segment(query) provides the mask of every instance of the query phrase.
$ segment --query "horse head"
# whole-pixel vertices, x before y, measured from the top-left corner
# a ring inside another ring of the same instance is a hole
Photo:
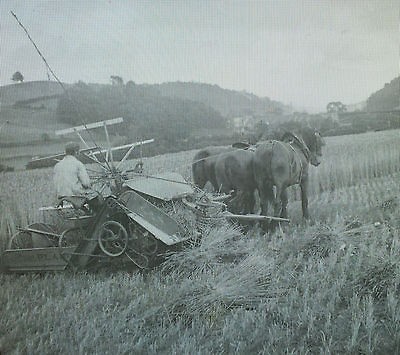
[[[308,127],[305,127],[297,134],[291,132],[287,132],[283,135],[282,140],[287,141],[291,143],[296,143],[302,150],[307,159],[313,166],[317,166],[321,163],[322,153],[322,147],[325,143],[319,131],[317,131]]]
[[[317,166],[321,163],[322,155],[322,148],[325,144],[325,142],[322,137],[319,131],[309,128],[304,128],[302,134],[303,138],[306,143],[308,148],[309,148],[310,154],[310,160],[309,160],[312,165]]]

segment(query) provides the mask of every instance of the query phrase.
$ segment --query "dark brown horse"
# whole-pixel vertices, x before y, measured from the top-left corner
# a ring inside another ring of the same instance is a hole
[[[254,154],[253,165],[254,177],[260,197],[261,211],[262,215],[268,215],[268,204],[272,202],[274,206],[274,216],[279,217],[287,218],[287,206],[288,200],[286,188],[299,183],[301,189],[302,209],[304,219],[309,219],[308,202],[308,181],[309,177],[308,172],[309,163],[317,167],[320,163],[322,154],[322,146],[325,144],[320,134],[316,131],[310,128],[304,128],[297,133],[287,133],[282,137],[282,141],[270,141],[259,145]],[[275,195],[273,191],[274,185],[276,188]]]
[[[256,188],[253,172],[253,161],[254,151],[250,150],[237,149],[233,151],[218,155],[215,165],[215,173],[217,184],[221,187],[221,191],[225,193],[229,193],[233,190],[234,192],[232,200],[228,201],[228,207],[231,212],[245,214],[254,212],[254,207],[255,203],[254,192]]]
[[[215,191],[219,191],[220,187],[216,180],[215,169],[215,165],[219,154],[229,152],[235,149],[232,147],[208,147],[197,152],[194,157],[192,163],[192,177],[195,185],[202,189],[204,188],[208,181],[211,183]]]

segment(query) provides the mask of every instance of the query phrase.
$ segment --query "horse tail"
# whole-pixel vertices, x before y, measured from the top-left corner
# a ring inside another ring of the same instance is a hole
[[[220,165],[218,169],[223,171],[225,178],[225,184],[227,189],[234,190],[239,190],[248,192],[252,192],[255,188],[255,184],[253,168],[253,164],[254,152],[240,150],[228,155],[223,160],[224,165],[222,170]]]
[[[192,175],[193,181],[195,185],[202,189],[206,184],[208,180],[208,175],[206,169],[206,164],[205,162],[207,158],[211,156],[210,152],[207,150],[201,150],[194,156],[192,164]]]
[[[224,160],[223,158],[224,165],[224,169],[223,172],[224,180],[222,184],[221,188],[223,192],[228,193],[232,190],[237,190],[238,188],[234,182],[234,178],[235,174],[237,174],[240,168],[240,167],[235,157],[231,156],[227,156]],[[221,181],[218,182],[221,183]]]
[[[266,180],[273,182],[273,177],[274,177],[272,169],[274,156],[274,151],[275,145],[279,142],[274,140],[269,142],[265,146],[265,150],[264,148],[262,157],[263,175],[263,179]],[[254,166],[253,168],[253,173],[254,171]]]
[[[226,165],[226,160],[227,156],[225,155],[220,155],[215,158],[214,165],[213,163],[214,168],[212,172],[213,173],[210,177],[210,179],[214,187],[215,191],[224,192],[225,192],[225,186],[227,186]]]

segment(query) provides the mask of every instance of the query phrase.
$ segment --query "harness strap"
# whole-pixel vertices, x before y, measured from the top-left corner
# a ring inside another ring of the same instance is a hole
[[[297,151],[289,142],[290,149],[291,148],[298,158],[300,162],[300,172],[299,176],[297,180],[298,183],[301,183],[303,174],[303,169],[304,169],[302,160]],[[308,161],[307,157],[305,156],[307,160]]]
[[[298,152],[292,145],[290,142],[285,142],[274,140],[272,140],[273,145],[272,150],[272,155],[275,142],[276,143],[280,143],[281,145],[288,153],[289,154],[290,152],[287,146],[287,145],[288,144],[292,151],[294,152],[298,159],[300,163],[300,173],[297,179],[297,183],[301,183],[302,179],[303,173],[304,168],[302,160]],[[290,171],[294,170],[293,169],[294,162],[291,162],[290,165]],[[307,160],[308,161],[306,154],[301,150]],[[286,144],[283,143],[288,143]]]
[[[299,144],[299,147],[304,155],[308,163],[310,160],[311,154],[312,154],[308,147],[305,143],[303,139],[298,137],[296,134],[292,133],[293,136],[295,141]],[[291,144],[290,141],[289,144]]]

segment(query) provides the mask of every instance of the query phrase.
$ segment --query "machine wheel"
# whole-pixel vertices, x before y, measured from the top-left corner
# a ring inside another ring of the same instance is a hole
[[[15,249],[28,249],[32,248],[32,237],[31,233],[23,230],[21,230],[14,234],[10,239],[8,245],[8,249],[12,250]]]
[[[71,246],[78,245],[83,238],[84,238],[84,234],[81,228],[77,227],[75,227],[64,230],[61,234],[58,245],[60,248],[65,247]]]
[[[114,221],[107,221],[102,224],[98,238],[99,245],[102,251],[107,255],[112,257],[116,257],[122,255],[125,251],[127,247],[128,243],[128,234],[125,228],[121,223]]]
[[[155,238],[151,233],[141,226],[135,222],[129,223],[129,232],[131,237],[129,241],[129,247],[134,248],[139,251],[143,254],[147,256],[155,256],[160,249],[160,241]]]
[[[29,225],[25,228],[21,228],[18,232],[13,235],[9,241],[8,246],[9,249],[24,249],[41,248],[52,247],[56,246],[59,236],[54,226],[42,223],[34,223]]]

